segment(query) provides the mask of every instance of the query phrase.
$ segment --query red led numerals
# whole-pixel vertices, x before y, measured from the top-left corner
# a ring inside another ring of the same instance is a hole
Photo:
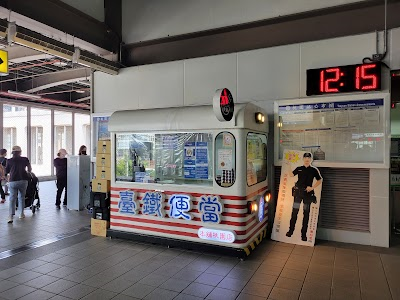
[[[377,88],[378,80],[377,76],[372,74],[368,76],[367,71],[370,69],[374,69],[376,66],[376,64],[369,64],[371,65],[366,65],[358,66],[356,69],[356,89],[361,90],[373,90]],[[364,85],[365,81],[367,81],[369,85]]]
[[[329,68],[331,69],[322,70],[320,74],[320,92],[324,93],[325,91],[326,93],[333,92],[337,92],[339,91],[338,88],[331,87],[330,84],[338,82],[340,77],[340,69],[338,68]],[[334,74],[334,78],[326,79],[325,81],[325,76],[324,71],[327,75]]]

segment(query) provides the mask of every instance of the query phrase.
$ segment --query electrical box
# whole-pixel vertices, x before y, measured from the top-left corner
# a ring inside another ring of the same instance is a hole
[[[67,208],[71,210],[83,210],[90,202],[90,156],[81,155],[79,156],[68,156],[67,159]]]

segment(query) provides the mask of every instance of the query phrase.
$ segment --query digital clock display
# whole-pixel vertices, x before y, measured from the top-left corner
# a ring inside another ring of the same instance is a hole
[[[370,64],[363,64],[314,69],[307,70],[307,89],[306,96],[338,93],[370,91],[376,91],[381,89],[381,63],[372,63]]]

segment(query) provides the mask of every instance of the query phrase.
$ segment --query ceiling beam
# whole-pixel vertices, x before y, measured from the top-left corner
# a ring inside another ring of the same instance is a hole
[[[120,40],[118,35],[105,24],[89,16],[59,0],[37,0],[33,1],[21,0],[0,0],[0,5],[11,11],[15,12],[32,19],[64,32],[102,48],[115,53],[118,53]]]
[[[86,80],[90,78],[90,69],[86,68],[77,68],[73,69],[69,69],[61,71],[51,73],[50,75],[37,76],[28,80],[18,84],[18,90],[23,91],[29,93],[35,93],[41,90],[47,89],[52,87],[74,82]]]

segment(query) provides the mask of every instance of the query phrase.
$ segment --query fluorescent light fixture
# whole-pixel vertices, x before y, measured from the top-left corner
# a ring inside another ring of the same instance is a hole
[[[21,92],[14,91],[10,90],[8,90],[8,93],[14,95],[28,98],[37,99],[41,99],[42,97],[38,95],[32,94]]]
[[[68,65],[66,62],[62,61],[57,61],[53,63],[54,66],[63,67]]]
[[[74,92],[82,94],[85,93],[85,90],[77,90]]]

